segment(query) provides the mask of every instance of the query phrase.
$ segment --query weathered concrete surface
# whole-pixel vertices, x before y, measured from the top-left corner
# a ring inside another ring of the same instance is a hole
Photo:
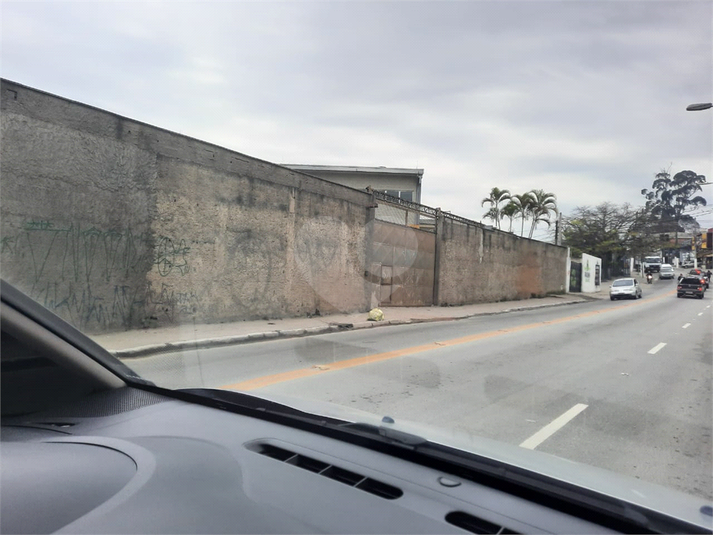
[[[435,249],[435,234],[408,227],[387,222],[375,220],[373,224],[372,253],[370,269],[371,279],[375,286],[375,292],[379,306],[429,306],[433,304],[434,267]]]
[[[2,225],[0,255],[1,276],[83,330],[95,333],[150,327],[191,325],[369,310],[376,293],[370,273],[374,264],[372,238],[376,238],[373,200],[369,194],[313,177],[213,145],[14,83],[2,79],[0,104],[2,136],[0,145]],[[444,219],[434,244],[431,236],[411,230],[414,244],[398,244],[393,248],[390,297],[400,305],[413,298],[427,304],[435,283],[438,304],[448,305],[517,299],[563,291],[566,249]]]
[[[384,309],[385,319],[379,322],[367,321],[365,312],[314,317],[287,318],[270,321],[258,320],[216,324],[195,324],[189,330],[174,326],[128,332],[118,332],[93,335],[94,340],[122,358],[139,357],[163,352],[243,344],[258,342],[268,337],[279,338],[293,338],[320,334],[408,324],[452,321],[479,316],[506,314],[512,312],[579,304],[603,298],[608,299],[608,294],[586,296],[579,294],[568,294],[524,301],[503,301],[451,307],[389,307]]]
[[[0,208],[2,212],[1,264],[3,277],[75,325],[123,328],[139,326],[152,307],[151,296],[146,294],[146,276],[154,267],[154,250],[157,238],[150,228],[155,214],[154,190],[157,172],[156,157],[142,149],[18,114],[2,112],[2,178]],[[132,302],[138,297],[130,293],[137,289],[145,290],[139,298],[145,303],[140,314]]]
[[[366,252],[365,229],[370,195],[180,135],[3,80],[2,85],[2,194],[0,202],[2,213],[2,277],[87,332],[103,332],[147,326],[220,321],[368,310],[370,291],[363,275]]]
[[[365,205],[267,181],[283,171],[267,166],[253,170],[245,169],[230,174],[176,159],[161,157],[159,163],[159,178],[157,188],[157,210],[160,215],[154,226],[156,233],[163,235],[186,236],[179,248],[168,252],[173,255],[185,245],[191,247],[186,256],[187,269],[175,272],[167,265],[167,273],[153,272],[148,275],[152,286],[170,285],[171,291],[187,299],[181,305],[197,309],[196,317],[198,321],[249,319],[364,309],[367,305],[363,269],[365,241],[364,234],[366,212]],[[264,179],[254,178],[259,172]]]
[[[521,299],[542,296],[549,293],[564,293],[567,249],[538,241],[520,238],[512,234],[495,230],[490,230],[444,218],[441,235],[436,238],[440,240],[440,256],[436,275],[439,281],[438,305],[457,305],[504,300]]]

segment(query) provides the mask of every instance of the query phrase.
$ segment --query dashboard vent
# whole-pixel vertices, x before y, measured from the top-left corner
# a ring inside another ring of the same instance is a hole
[[[398,488],[345,469],[266,443],[248,444],[247,448],[260,454],[340,482],[380,497],[386,499],[397,499],[403,495],[403,491]]]
[[[518,533],[493,523],[464,512],[452,512],[446,515],[445,520],[449,523],[466,531],[478,534],[494,534],[499,535],[514,534]]]

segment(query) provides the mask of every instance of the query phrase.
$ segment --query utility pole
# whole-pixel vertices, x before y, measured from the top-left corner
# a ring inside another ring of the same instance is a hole
[[[562,239],[561,240],[562,226],[562,213],[558,212],[556,221],[555,236],[555,245],[561,245]]]

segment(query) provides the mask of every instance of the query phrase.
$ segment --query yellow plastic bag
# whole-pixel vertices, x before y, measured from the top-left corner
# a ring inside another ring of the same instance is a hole
[[[384,315],[382,310],[378,308],[374,308],[369,312],[368,319],[370,321],[383,321],[384,319]]]

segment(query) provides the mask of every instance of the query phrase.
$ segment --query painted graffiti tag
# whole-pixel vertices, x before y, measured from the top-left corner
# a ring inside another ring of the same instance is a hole
[[[169,321],[173,323],[180,316],[190,315],[196,313],[199,302],[198,296],[195,291],[184,292],[176,291],[173,286],[162,283],[160,290],[155,290],[149,282],[146,294],[146,309],[147,313],[156,318],[163,316]]]
[[[190,248],[185,240],[167,236],[156,236],[150,231],[137,232],[129,228],[106,229],[77,222],[58,222],[38,218],[22,222],[16,226],[4,225],[0,246],[3,264],[3,276],[48,308],[54,311],[78,327],[93,330],[101,330],[113,327],[131,328],[145,324],[145,319],[158,313],[170,322],[182,315],[195,313],[200,304],[196,294],[175,291],[166,284],[159,291],[152,288],[146,277],[154,268],[161,277],[186,275],[189,271]]]
[[[56,275],[59,268],[59,278],[70,278],[76,281],[83,280],[88,282],[98,275],[108,281],[116,275],[124,276],[147,271],[151,261],[155,265],[158,273],[165,277],[172,273],[182,275],[188,274],[190,249],[185,240],[162,236],[155,238],[148,232],[135,233],[130,228],[119,230],[103,230],[93,226],[87,228],[78,223],[71,223],[65,226],[44,220],[33,220],[23,223],[21,231],[14,235],[6,235],[1,238],[0,251],[4,254],[14,254],[23,250],[29,254],[35,284],[44,279],[45,270],[49,268]]]
[[[41,220],[37,221],[29,221],[25,223],[25,230],[48,230],[53,228],[53,222]]]
[[[177,244],[170,238],[163,236],[158,240],[156,247],[156,257],[155,264],[160,275],[165,277],[172,273],[174,270],[181,275],[185,275],[188,271],[188,264],[187,257],[190,251],[190,247],[186,246],[185,240],[181,239]]]

